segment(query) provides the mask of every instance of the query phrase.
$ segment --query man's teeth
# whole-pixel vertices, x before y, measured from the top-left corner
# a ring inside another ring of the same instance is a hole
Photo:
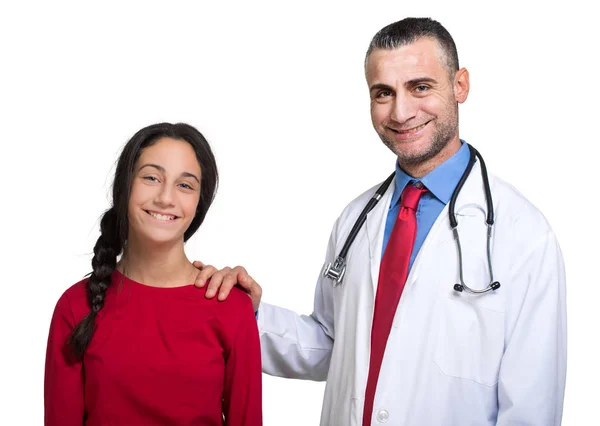
[[[149,212],[149,214],[156,218],[160,220],[166,221],[175,219],[175,216],[164,215],[152,212]]]
[[[405,130],[401,130],[398,132],[402,133],[405,133],[414,132],[419,130],[425,127],[428,123],[425,123],[417,127],[411,129]]]

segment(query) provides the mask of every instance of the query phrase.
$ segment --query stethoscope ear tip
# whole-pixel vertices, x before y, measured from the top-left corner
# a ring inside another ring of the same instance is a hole
[[[460,284],[455,284],[454,286],[454,290],[458,292],[462,292],[464,289],[464,287]]]
[[[494,291],[501,287],[500,283],[496,281],[497,282],[494,282],[490,285],[493,291],[494,289]]]

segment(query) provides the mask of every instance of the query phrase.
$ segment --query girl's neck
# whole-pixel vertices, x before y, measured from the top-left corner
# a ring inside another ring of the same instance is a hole
[[[117,269],[131,280],[155,287],[176,287],[191,284],[196,277],[197,271],[184,253],[183,242],[179,242],[175,244],[157,246],[139,241],[129,239]]]

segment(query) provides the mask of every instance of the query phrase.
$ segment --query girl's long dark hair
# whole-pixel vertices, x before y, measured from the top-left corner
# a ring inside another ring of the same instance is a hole
[[[200,197],[195,216],[184,235],[184,241],[188,240],[197,230],[202,223],[214,198],[218,182],[218,173],[214,156],[208,143],[201,133],[192,126],[182,123],[175,124],[167,123],[159,123],[141,129],[128,141],[119,157],[113,182],[112,199],[112,207],[104,213],[100,221],[101,234],[94,247],[94,255],[92,261],[92,270],[87,283],[87,294],[90,311],[74,329],[69,339],[68,343],[77,359],[82,357],[92,338],[96,316],[103,307],[107,290],[111,282],[111,276],[116,268],[118,257],[122,251],[128,235],[128,206],[135,165],[143,150],[152,145],[161,138],[166,137],[186,141],[193,147],[201,170],[201,180]]]

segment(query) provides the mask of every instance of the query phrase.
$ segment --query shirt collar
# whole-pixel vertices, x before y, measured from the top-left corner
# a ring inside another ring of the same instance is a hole
[[[399,202],[401,194],[407,184],[412,181],[416,182],[421,181],[430,192],[439,200],[444,204],[448,203],[456,186],[467,166],[470,158],[470,152],[467,143],[461,140],[462,144],[457,152],[421,179],[415,179],[402,170],[396,161],[395,188],[391,202],[390,207],[394,207]]]

